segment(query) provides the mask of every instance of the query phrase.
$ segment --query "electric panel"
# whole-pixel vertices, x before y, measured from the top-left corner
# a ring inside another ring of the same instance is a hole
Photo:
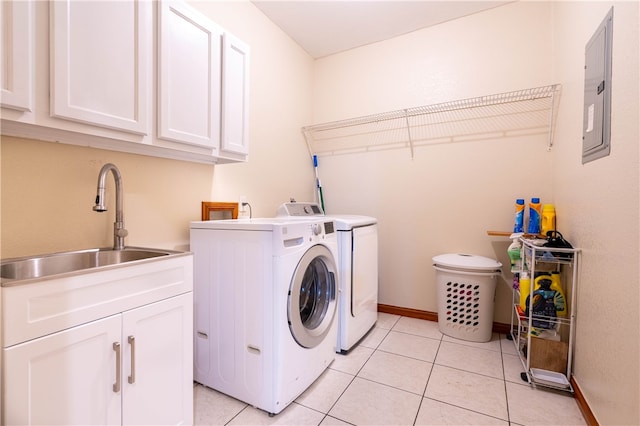
[[[608,155],[610,151],[611,117],[611,89],[613,8],[611,8],[607,15],[585,47],[585,76],[583,130],[583,145],[582,160],[583,164]]]

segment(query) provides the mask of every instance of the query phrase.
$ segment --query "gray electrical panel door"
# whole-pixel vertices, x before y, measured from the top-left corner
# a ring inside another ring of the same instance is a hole
[[[612,7],[606,17],[585,47],[585,78],[582,164],[609,155],[610,151],[611,115],[611,81],[612,31],[613,9]]]

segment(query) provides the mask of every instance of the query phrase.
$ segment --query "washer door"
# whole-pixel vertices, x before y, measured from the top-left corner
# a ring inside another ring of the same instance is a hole
[[[336,298],[337,292],[336,274],[337,269],[331,252],[324,245],[315,245],[308,250],[301,259],[296,268],[289,291],[288,302],[288,319],[291,332],[297,343],[306,348],[312,348],[322,343],[330,329],[335,315],[337,304]]]

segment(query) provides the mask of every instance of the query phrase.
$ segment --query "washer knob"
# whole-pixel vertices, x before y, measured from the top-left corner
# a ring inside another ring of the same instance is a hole
[[[317,236],[317,235],[321,234],[322,230],[321,224],[315,223],[316,224],[312,224],[312,230],[313,234]]]

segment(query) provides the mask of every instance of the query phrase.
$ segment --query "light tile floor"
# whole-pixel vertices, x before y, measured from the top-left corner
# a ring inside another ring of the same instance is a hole
[[[194,387],[195,424],[204,425],[482,425],[582,425],[586,424],[574,398],[568,393],[532,388],[520,379],[522,367],[513,344],[502,335],[495,334],[489,343],[475,343],[454,339],[439,333],[437,322],[426,321],[379,312],[377,325],[361,343],[346,355],[336,355],[336,359],[317,381],[282,412],[273,417],[242,402],[200,385]]]

